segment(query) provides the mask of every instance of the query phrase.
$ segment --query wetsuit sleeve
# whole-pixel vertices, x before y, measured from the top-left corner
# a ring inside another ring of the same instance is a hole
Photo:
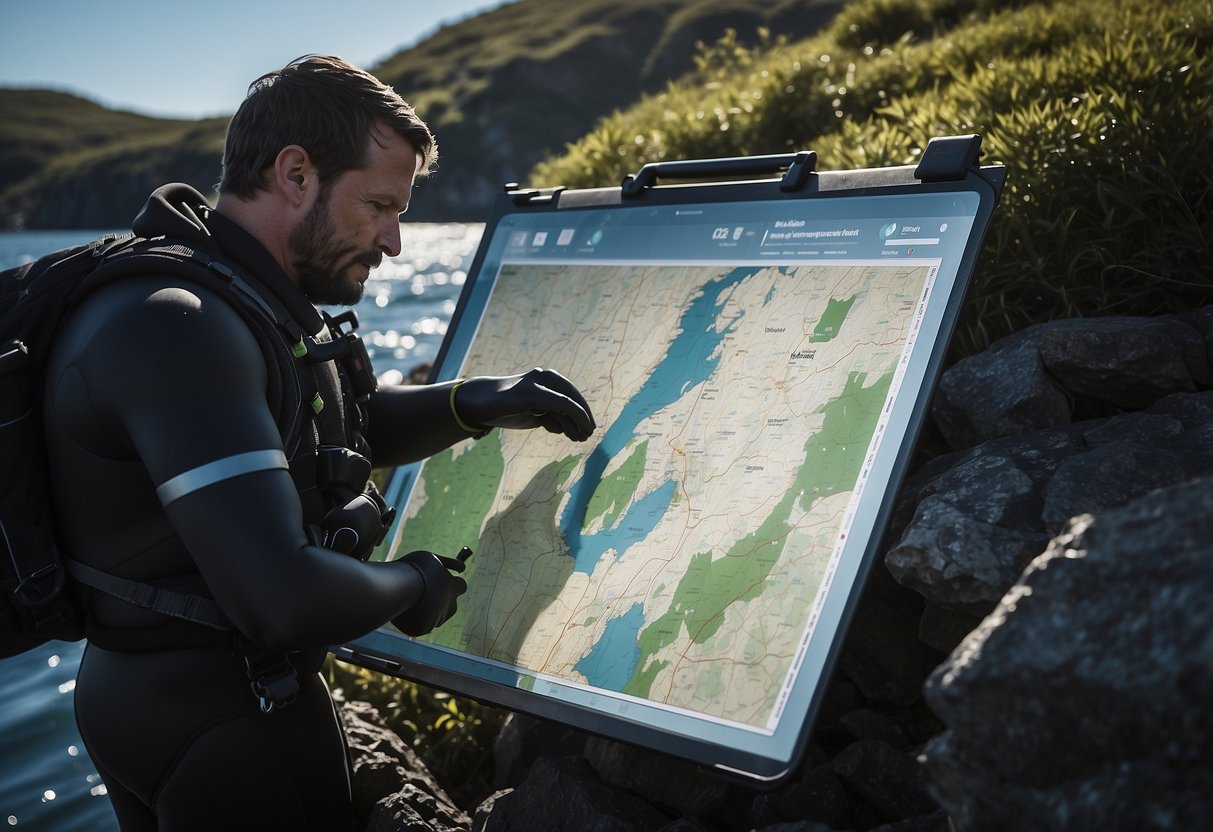
[[[471,435],[480,435],[492,428],[529,429],[542,428],[579,442],[589,438],[596,426],[588,403],[572,382],[556,371],[539,368],[509,376],[477,376],[463,381],[411,387],[388,387],[380,389],[371,399],[369,440],[376,466],[399,465],[425,458]]]
[[[405,563],[366,563],[307,543],[299,499],[284,461],[280,437],[266,401],[266,371],[261,349],[239,316],[226,302],[205,291],[132,281],[109,309],[85,356],[77,362],[100,422],[117,446],[126,446],[143,463],[174,526],[220,606],[240,631],[267,649],[293,650],[328,645],[360,636],[400,614],[418,601],[425,588],[417,569]]]
[[[426,385],[394,385],[382,387],[375,393],[370,402],[368,441],[372,450],[374,464],[378,467],[386,467],[410,463],[424,459],[469,437],[468,433],[456,423],[450,411],[450,390],[456,382],[450,381]]]

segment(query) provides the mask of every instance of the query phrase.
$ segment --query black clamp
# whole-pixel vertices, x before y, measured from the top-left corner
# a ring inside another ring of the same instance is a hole
[[[975,134],[931,138],[914,173],[915,178],[923,182],[934,182],[963,180],[977,165],[981,147],[981,136]]]

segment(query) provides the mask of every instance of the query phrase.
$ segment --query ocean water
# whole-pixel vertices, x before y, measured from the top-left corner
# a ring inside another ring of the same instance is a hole
[[[19,656],[0,659],[0,828],[70,832],[110,832],[118,827],[101,782],[77,732],[73,712],[75,677],[84,644],[54,641]],[[359,332],[366,343],[377,373],[384,383],[399,382],[435,358],[484,229],[482,224],[405,224],[401,226],[403,250],[399,257],[388,259],[372,274],[356,310],[361,324]],[[34,232],[0,232],[0,270],[27,262],[49,251],[94,239],[103,231],[38,231]]]

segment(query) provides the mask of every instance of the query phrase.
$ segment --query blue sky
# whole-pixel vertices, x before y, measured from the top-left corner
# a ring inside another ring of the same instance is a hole
[[[0,0],[0,87],[44,87],[77,93],[108,106],[154,115],[193,118],[234,113],[252,79],[305,53],[333,53],[365,68],[434,32],[439,26],[503,4],[499,0],[190,0]]]

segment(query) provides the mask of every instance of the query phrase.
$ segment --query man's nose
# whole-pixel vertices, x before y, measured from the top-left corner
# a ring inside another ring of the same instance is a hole
[[[389,257],[396,257],[401,253],[402,247],[399,219],[394,217],[387,220],[381,229],[376,242],[377,247]]]

